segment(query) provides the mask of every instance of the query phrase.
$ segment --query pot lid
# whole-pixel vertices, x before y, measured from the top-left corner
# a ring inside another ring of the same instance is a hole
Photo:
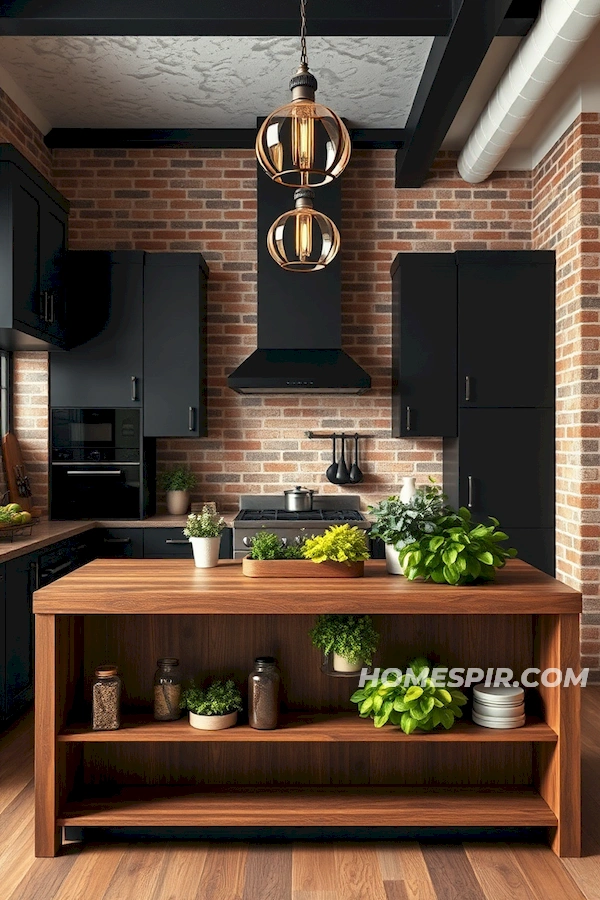
[[[295,495],[302,495],[311,494],[315,492],[314,490],[310,490],[303,487],[299,485],[293,489],[289,489],[284,491],[284,495],[290,494]]]

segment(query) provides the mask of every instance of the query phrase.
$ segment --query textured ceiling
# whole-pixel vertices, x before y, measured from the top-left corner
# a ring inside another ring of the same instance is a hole
[[[54,127],[255,127],[257,115],[264,115],[289,100],[287,83],[299,60],[298,39],[284,37],[0,37],[0,64]],[[433,40],[428,37],[316,37],[308,39],[309,63],[320,83],[318,98],[358,127],[402,127],[405,123]]]

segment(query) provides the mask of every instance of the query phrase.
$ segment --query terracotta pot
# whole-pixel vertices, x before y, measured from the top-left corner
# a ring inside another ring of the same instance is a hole
[[[188,511],[190,500],[190,496],[188,491],[166,491],[166,497],[167,509],[169,514],[178,516],[185,515]]]
[[[189,722],[192,727],[201,730],[213,731],[220,730],[236,725],[238,713],[236,711],[223,715],[200,715],[189,712]]]
[[[348,673],[355,672],[360,672],[365,663],[361,660],[356,663],[351,663],[345,658],[334,652],[333,655],[333,670],[339,672],[344,672]]]
[[[190,537],[189,540],[192,545],[195,566],[201,568],[217,567],[218,562],[221,536],[217,537]]]

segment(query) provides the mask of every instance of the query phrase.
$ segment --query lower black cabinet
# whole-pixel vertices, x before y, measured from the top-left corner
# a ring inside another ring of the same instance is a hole
[[[555,576],[555,529],[524,529],[511,527],[506,529],[510,539],[503,546],[516,548],[518,552],[518,558],[552,576]]]
[[[33,628],[32,597],[37,585],[38,569],[38,558],[35,553],[8,561],[5,566],[5,717],[10,718],[22,711],[33,698]]]
[[[143,558],[143,530],[138,528],[131,529],[121,528],[101,529],[98,542],[98,555],[102,558],[133,558],[138,559]]]
[[[191,559],[193,554],[191,545],[188,539],[184,536],[181,528],[146,528],[144,532],[144,558],[182,558]]]

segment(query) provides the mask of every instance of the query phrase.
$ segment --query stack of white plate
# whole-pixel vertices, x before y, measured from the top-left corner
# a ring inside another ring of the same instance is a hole
[[[484,727],[504,729],[521,727],[525,724],[524,691],[522,687],[487,687],[483,685],[473,687],[473,705],[472,718],[474,723]]]

